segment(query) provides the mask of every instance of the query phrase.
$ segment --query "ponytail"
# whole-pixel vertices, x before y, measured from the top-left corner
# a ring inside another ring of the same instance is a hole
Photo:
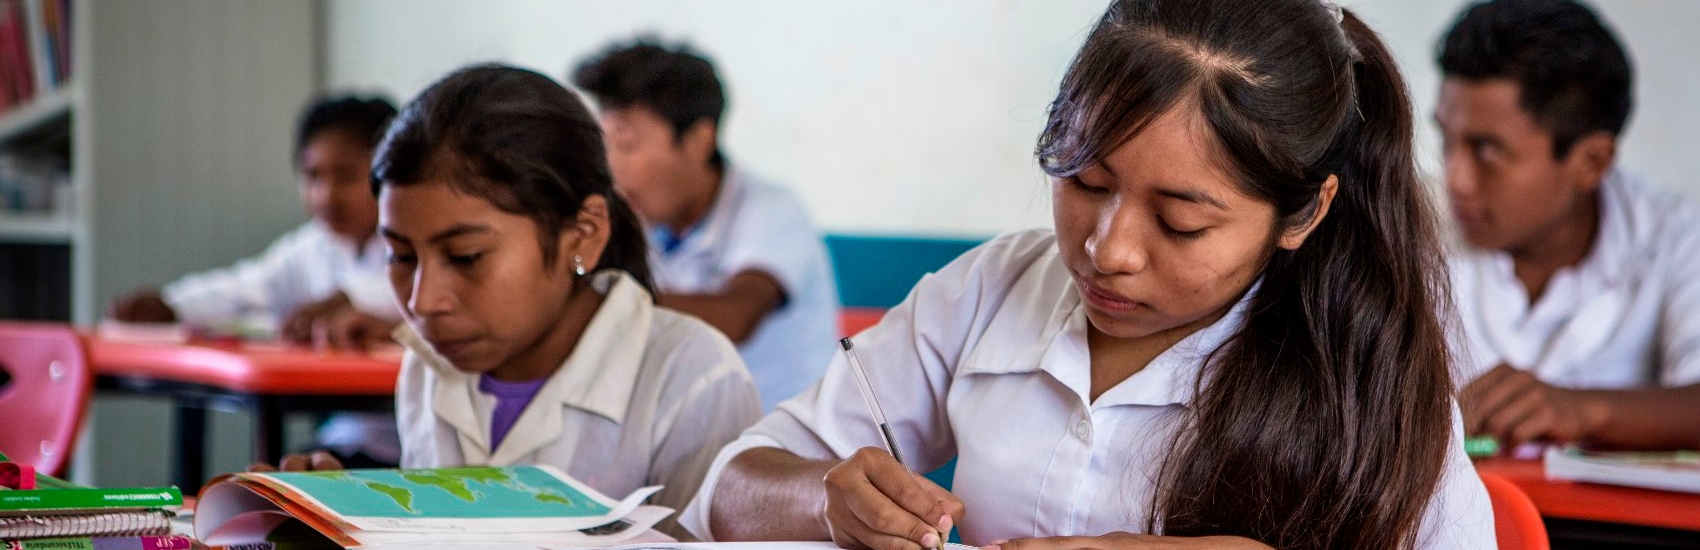
[[[1274,246],[1237,332],[1207,360],[1171,451],[1161,466],[1147,529],[1172,536],[1239,535],[1279,548],[1397,548],[1414,546],[1421,521],[1438,486],[1451,443],[1450,361],[1440,320],[1448,299],[1432,207],[1414,169],[1412,109],[1393,59],[1379,39],[1359,18],[1312,0],[1118,0],[1095,28],[1065,77],[1038,150],[1041,165],[1054,175],[1067,175],[1101,159],[1155,117],[1177,105],[1196,104],[1244,194],[1275,207],[1277,233],[1310,224],[1319,213],[1319,191],[1331,175],[1337,178],[1337,191],[1325,216],[1295,250]]]
[[[1356,60],[1350,62],[1351,100],[1325,153],[1303,171],[1313,191],[1329,174],[1339,178],[1331,209],[1300,248],[1274,251],[1239,335],[1216,353],[1192,412],[1193,428],[1171,459],[1162,509],[1169,534],[1243,534],[1278,547],[1363,548],[1412,547],[1426,507],[1439,482],[1450,440],[1450,365],[1436,306],[1447,303],[1432,210],[1414,169],[1411,107],[1392,59],[1377,36],[1349,11],[1340,23]],[[1290,213],[1288,226],[1302,224],[1316,214],[1316,192],[1310,191],[1305,206]],[[1242,518],[1245,509],[1262,511]]]
[[[600,266],[623,270],[646,289],[653,299],[656,293],[652,274],[649,265],[647,241],[639,218],[621,194],[614,193],[607,196],[611,228],[611,235],[602,255]]]

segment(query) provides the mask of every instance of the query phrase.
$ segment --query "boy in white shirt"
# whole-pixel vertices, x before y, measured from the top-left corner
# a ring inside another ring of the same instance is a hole
[[[571,80],[596,101],[616,184],[644,220],[650,244],[659,304],[700,317],[735,342],[757,385],[765,412],[817,381],[831,357],[837,334],[838,298],[827,253],[800,200],[786,188],[758,178],[728,162],[718,148],[718,128],[726,100],[711,62],[688,46],[662,44],[649,38],[614,44],[577,67]]]
[[[1444,74],[1435,120],[1444,138],[1447,188],[1463,245],[1451,256],[1455,300],[1466,337],[1467,375],[1461,398],[1468,430],[1513,445],[1529,441],[1582,442],[1640,448],[1691,448],[1700,443],[1700,326],[1700,212],[1671,193],[1640,182],[1614,166],[1618,139],[1632,107],[1631,67],[1622,47],[1591,10],[1569,0],[1501,0],[1474,5],[1462,15],[1443,40],[1438,60]]]
[[[373,149],[396,110],[388,99],[345,96],[320,99],[307,106],[298,122],[294,160],[299,173],[302,198],[313,219],[275,240],[262,254],[227,267],[190,274],[157,290],[144,290],[112,301],[107,315],[116,320],[139,322],[176,322],[203,327],[255,321],[275,326],[279,336],[291,341],[343,347],[362,347],[370,340],[384,339],[400,318],[388,283],[384,242],[376,235],[377,207],[369,182]],[[390,415],[336,415],[320,429],[318,444],[336,449],[356,464],[394,464],[401,455]],[[358,452],[366,458],[350,458]]]

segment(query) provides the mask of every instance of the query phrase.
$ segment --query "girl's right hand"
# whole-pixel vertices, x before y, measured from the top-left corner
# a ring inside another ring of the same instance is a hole
[[[952,527],[961,521],[965,511],[964,504],[958,498],[919,474],[912,472],[899,463],[886,450],[866,446],[830,470],[824,478],[827,500],[823,520],[834,542],[845,548],[881,550],[918,550],[924,548],[941,548]]]

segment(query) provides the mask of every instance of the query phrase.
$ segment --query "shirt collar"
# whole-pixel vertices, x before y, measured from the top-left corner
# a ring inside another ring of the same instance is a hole
[[[552,400],[564,405],[594,413],[618,423],[623,422],[638,375],[641,370],[644,346],[648,339],[654,308],[651,296],[641,285],[622,270],[604,269],[592,274],[592,289],[605,295],[604,300],[567,358],[538,393],[533,402]],[[416,355],[441,377],[475,387],[478,376],[461,372],[436,352],[406,323],[393,333],[396,340]]]
[[[737,217],[735,211],[745,190],[744,175],[728,160],[723,164],[721,181],[712,205],[699,221],[676,236],[668,228],[656,226],[648,231],[649,242],[656,252],[663,257],[669,257],[712,249],[725,238],[731,224]]]
[[[355,242],[335,232],[316,218],[308,222],[324,241],[329,243],[335,249],[363,262],[372,258],[383,258],[387,253],[383,237],[375,231],[364,242]]]
[[[1007,374],[1043,371],[1075,391],[1085,402],[1090,396],[1090,357],[1087,342],[1088,322],[1077,287],[1059,260],[1052,258],[1039,260],[1048,265],[1016,282],[1002,307],[1044,314],[1038,338],[1033,337],[1033,318],[1017,313],[995,317],[959,369],[959,373]],[[1190,403],[1196,393],[1200,370],[1205,360],[1240,329],[1251,297],[1257,293],[1262,283],[1259,278],[1220,319],[1186,337],[1153,359],[1146,367],[1100,395],[1091,405],[1096,408],[1119,405],[1163,406]]]
[[[1623,173],[1614,167],[1602,182],[1598,192],[1600,209],[1598,232],[1588,256],[1581,263],[1585,269],[1599,272],[1606,287],[1615,287],[1623,281],[1633,253],[1634,232],[1631,227],[1635,213],[1631,211],[1636,202],[1625,195],[1627,191]]]

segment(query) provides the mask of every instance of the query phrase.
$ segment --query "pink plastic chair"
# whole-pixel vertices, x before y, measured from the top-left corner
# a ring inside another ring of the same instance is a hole
[[[0,322],[0,370],[5,384],[0,387],[0,451],[13,461],[33,465],[38,472],[61,477],[68,462],[90,398],[92,376],[89,371],[84,343],[71,328],[60,325]]]
[[[1489,495],[1495,517],[1497,545],[1502,550],[1549,550],[1550,544],[1545,527],[1538,510],[1526,494],[1507,478],[1494,473],[1480,472],[1480,476]]]

